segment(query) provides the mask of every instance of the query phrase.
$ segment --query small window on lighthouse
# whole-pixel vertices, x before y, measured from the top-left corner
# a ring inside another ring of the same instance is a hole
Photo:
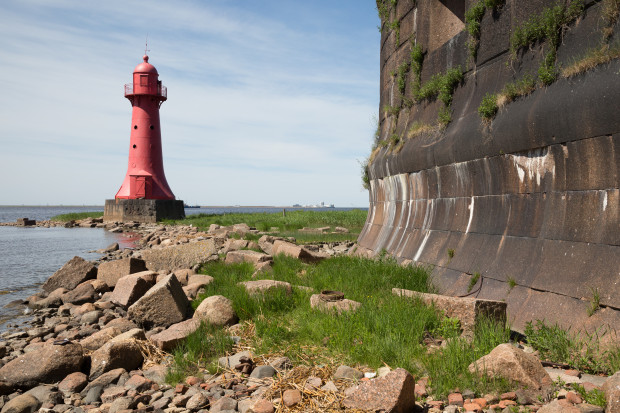
[[[140,86],[148,86],[148,75],[140,75]]]

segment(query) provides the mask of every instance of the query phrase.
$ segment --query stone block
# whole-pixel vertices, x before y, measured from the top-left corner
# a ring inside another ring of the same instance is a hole
[[[357,386],[347,396],[342,403],[346,408],[355,409],[377,411],[381,410],[396,413],[405,413],[413,410],[415,406],[415,393],[414,395],[415,383],[413,377],[406,370],[399,368],[387,374],[386,376],[365,382]]]
[[[165,273],[181,269],[191,268],[196,265],[205,263],[212,259],[217,259],[217,250],[212,239],[205,240],[183,244],[157,249],[148,249],[142,252],[141,256],[149,270]]]
[[[453,297],[434,294],[422,293],[403,289],[393,288],[392,290],[393,294],[403,297],[418,298],[428,305],[433,304],[445,313],[446,317],[457,318],[461,322],[462,335],[467,338],[473,339],[476,323],[484,318],[487,318],[504,324],[506,320],[506,313],[507,303],[500,301],[479,299],[467,297]]]
[[[132,274],[124,276],[118,280],[109,300],[110,301],[126,309],[130,306],[146,293],[153,285],[153,284],[147,281],[139,274]]]
[[[136,323],[149,329],[154,326],[160,326],[167,327],[173,324],[183,321],[187,313],[189,306],[189,302],[183,290],[181,285],[175,276],[171,274],[158,283],[137,301],[129,307],[128,312],[129,318],[136,322]]]
[[[200,319],[190,319],[173,325],[172,325],[165,330],[159,333],[150,336],[149,340],[155,344],[159,348],[164,351],[169,352],[175,348],[179,342],[183,341],[186,337],[198,329],[200,325]]]
[[[268,262],[272,261],[272,256],[260,252],[249,250],[240,250],[238,251],[231,251],[226,254],[226,259],[225,261],[227,264],[248,262],[256,265],[263,262]]]
[[[106,283],[110,288],[114,288],[119,279],[127,275],[144,271],[147,269],[144,260],[131,257],[122,259],[100,263],[97,275],[97,279]]]
[[[305,248],[289,242],[282,240],[276,240],[273,247],[272,251],[274,255],[282,254],[301,260],[305,262],[317,262],[328,257],[310,251]]]
[[[48,279],[46,281],[42,286],[43,290],[49,293],[58,288],[65,288],[68,290],[72,290],[84,281],[95,278],[97,274],[97,267],[92,263],[83,259],[83,258],[76,256],[66,263]]]
[[[244,286],[246,290],[249,294],[253,294],[264,293],[270,290],[279,288],[283,289],[286,293],[288,295],[292,294],[292,288],[290,283],[281,281],[273,280],[257,280],[253,281],[240,282],[239,285]]]

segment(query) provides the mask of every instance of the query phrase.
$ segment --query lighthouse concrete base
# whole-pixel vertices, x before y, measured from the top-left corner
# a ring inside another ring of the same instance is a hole
[[[114,221],[121,222],[132,221],[148,223],[153,223],[165,219],[185,219],[184,202],[180,200],[131,199],[107,199],[105,203],[103,221]]]

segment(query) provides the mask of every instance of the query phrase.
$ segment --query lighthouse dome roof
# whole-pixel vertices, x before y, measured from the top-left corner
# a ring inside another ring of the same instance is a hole
[[[149,73],[158,74],[158,73],[155,67],[149,63],[148,62],[149,57],[146,55],[144,56],[143,57],[143,62],[137,65],[134,70],[134,73]]]

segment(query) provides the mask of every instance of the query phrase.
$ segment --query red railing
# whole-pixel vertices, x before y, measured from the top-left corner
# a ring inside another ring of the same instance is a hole
[[[127,96],[136,94],[134,92],[133,83],[129,83],[124,85],[124,95]],[[156,95],[161,96],[165,98],[167,98],[167,87],[164,86],[160,84],[158,86]]]

